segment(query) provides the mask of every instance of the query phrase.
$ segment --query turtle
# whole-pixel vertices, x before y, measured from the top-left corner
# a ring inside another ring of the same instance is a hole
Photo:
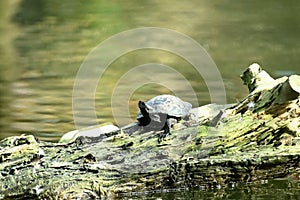
[[[170,134],[171,125],[172,125],[174,121],[177,122],[181,119],[187,116],[192,107],[192,103],[186,102],[175,96],[171,95],[163,94],[165,95],[160,95],[153,98],[146,102],[140,101],[138,102],[138,106],[140,110],[137,116],[138,125],[146,127],[151,130],[164,130],[164,132],[159,135],[159,142],[168,135]]]

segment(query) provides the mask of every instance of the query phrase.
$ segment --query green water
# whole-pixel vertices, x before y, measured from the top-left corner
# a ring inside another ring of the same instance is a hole
[[[77,72],[89,52],[99,44],[110,37],[123,31],[141,27],[157,27],[166,28],[177,31],[192,38],[205,48],[216,64],[221,75],[225,86],[228,103],[235,102],[246,95],[247,91],[238,77],[248,65],[254,62],[258,62],[271,74],[276,77],[293,73],[299,73],[299,57],[300,47],[299,43],[300,21],[299,9],[300,5],[299,1],[249,1],[245,2],[235,1],[171,1],[107,1],[91,0],[87,2],[70,0],[61,1],[55,0],[48,1],[18,0],[6,1],[0,1],[1,13],[0,24],[1,28],[0,65],[1,72],[0,77],[0,116],[1,138],[22,133],[31,133],[44,140],[55,141],[64,133],[75,129],[73,118],[72,101],[73,86]],[[194,106],[211,103],[210,94],[201,74],[197,74],[191,65],[184,59],[174,54],[156,49],[141,49],[119,57],[111,63],[99,82],[99,86],[95,92],[95,107],[98,123],[116,121],[112,115],[111,102],[113,92],[119,79],[131,69],[139,65],[147,63],[160,63],[171,67],[184,76],[189,81],[197,96],[197,102],[192,101]],[[172,89],[154,83],[139,86],[129,97],[129,103],[117,105],[116,110],[127,107],[133,121],[138,111],[137,104],[138,99],[146,100],[156,95],[164,93],[173,93]],[[171,81],[179,88],[184,86],[174,78],[163,75],[162,78]],[[189,101],[191,97],[185,92],[183,87],[179,97]],[[126,119],[118,121],[118,125],[122,126],[130,121]],[[215,95],[220,91],[216,90]]]
[[[72,99],[73,85],[79,69],[87,55],[100,43],[118,33],[136,28],[147,27],[167,28],[189,36],[200,44],[209,54],[217,66],[226,90],[226,103],[233,103],[247,95],[247,91],[238,77],[252,62],[258,62],[274,77],[300,73],[299,65],[300,61],[300,2],[296,0],[284,1],[257,0],[251,1],[225,0],[221,1],[201,0],[179,1],[154,1],[126,0],[122,1],[76,0],[0,0],[0,71],[0,138],[23,133],[33,134],[42,140],[55,141],[64,133],[76,129],[73,118]],[[174,77],[156,71],[154,76],[160,76],[177,87],[181,98],[192,102],[194,106],[206,104],[211,102],[209,91],[203,77],[185,59],[166,51],[155,49],[142,49],[123,55],[113,61],[103,75],[95,92],[95,107],[98,123],[115,122],[112,112],[112,96],[119,79],[136,66],[147,63],[160,63],[171,67],[187,79],[196,93],[197,101],[193,101],[191,96],[181,82]],[[277,193],[291,199],[299,197],[298,186],[288,186],[281,182],[273,184],[277,187],[258,186],[258,188],[238,188],[225,191],[189,192],[158,194],[148,198],[178,199],[227,198],[231,199],[248,198],[275,198]],[[124,104],[118,104],[114,109],[129,108],[130,119],[120,116],[120,127],[134,119],[138,111],[136,102],[140,99],[145,100],[162,93],[174,93],[172,89],[153,83],[143,85],[136,85],[136,90],[131,94],[127,94],[129,101]],[[222,90],[215,89],[215,95],[222,97]],[[116,49],[108,49],[109,53]],[[80,124],[85,127],[90,124]],[[173,41],[178,44],[182,41]],[[91,109],[88,104],[86,109]],[[142,75],[137,73],[136,77]]]

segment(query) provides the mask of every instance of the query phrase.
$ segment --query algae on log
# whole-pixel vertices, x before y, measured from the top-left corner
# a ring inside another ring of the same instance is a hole
[[[52,143],[39,141],[30,135],[25,135],[6,138],[0,142],[0,199],[23,199],[27,198],[46,199],[79,199],[112,197],[123,193],[152,191],[173,188],[211,187],[239,182],[247,182],[280,177],[299,172],[300,168],[300,105],[299,95],[300,81],[299,76],[295,75],[274,80],[257,64],[252,64],[241,77],[251,93],[238,104],[221,106],[212,104],[193,109],[190,114],[190,118],[177,124],[164,141],[158,143],[156,132],[142,132],[135,123],[120,130],[93,137],[82,136],[69,143]]]

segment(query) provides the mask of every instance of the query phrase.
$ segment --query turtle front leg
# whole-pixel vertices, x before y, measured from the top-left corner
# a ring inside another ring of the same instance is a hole
[[[159,144],[165,137],[171,134],[170,132],[171,128],[171,123],[168,117],[166,120],[163,128],[164,132],[159,134],[158,139]]]

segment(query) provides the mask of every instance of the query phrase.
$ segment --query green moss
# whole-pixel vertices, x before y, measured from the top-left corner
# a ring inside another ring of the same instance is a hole
[[[84,197],[108,196],[112,197],[115,193],[124,193],[134,191],[144,191],[155,190],[167,187],[183,187],[195,185],[216,183],[221,184],[237,181],[251,181],[289,173],[296,169],[299,163],[300,147],[299,142],[289,124],[292,122],[292,127],[299,127],[299,121],[296,114],[294,119],[284,119],[263,113],[253,113],[248,111],[243,114],[229,115],[219,123],[217,127],[211,127],[199,124],[198,126],[174,130],[160,144],[157,139],[159,132],[134,133],[130,136],[122,131],[99,138],[81,138],[81,141],[65,144],[38,142],[31,136],[13,137],[0,141],[1,153],[0,172],[6,176],[0,177],[0,181],[7,184],[11,188],[21,187],[13,191],[0,187],[0,193],[7,195],[16,195],[26,194],[34,196],[38,190],[41,197],[51,196],[58,198],[62,196],[72,197],[77,195]],[[45,151],[44,156],[38,156],[41,148]]]

